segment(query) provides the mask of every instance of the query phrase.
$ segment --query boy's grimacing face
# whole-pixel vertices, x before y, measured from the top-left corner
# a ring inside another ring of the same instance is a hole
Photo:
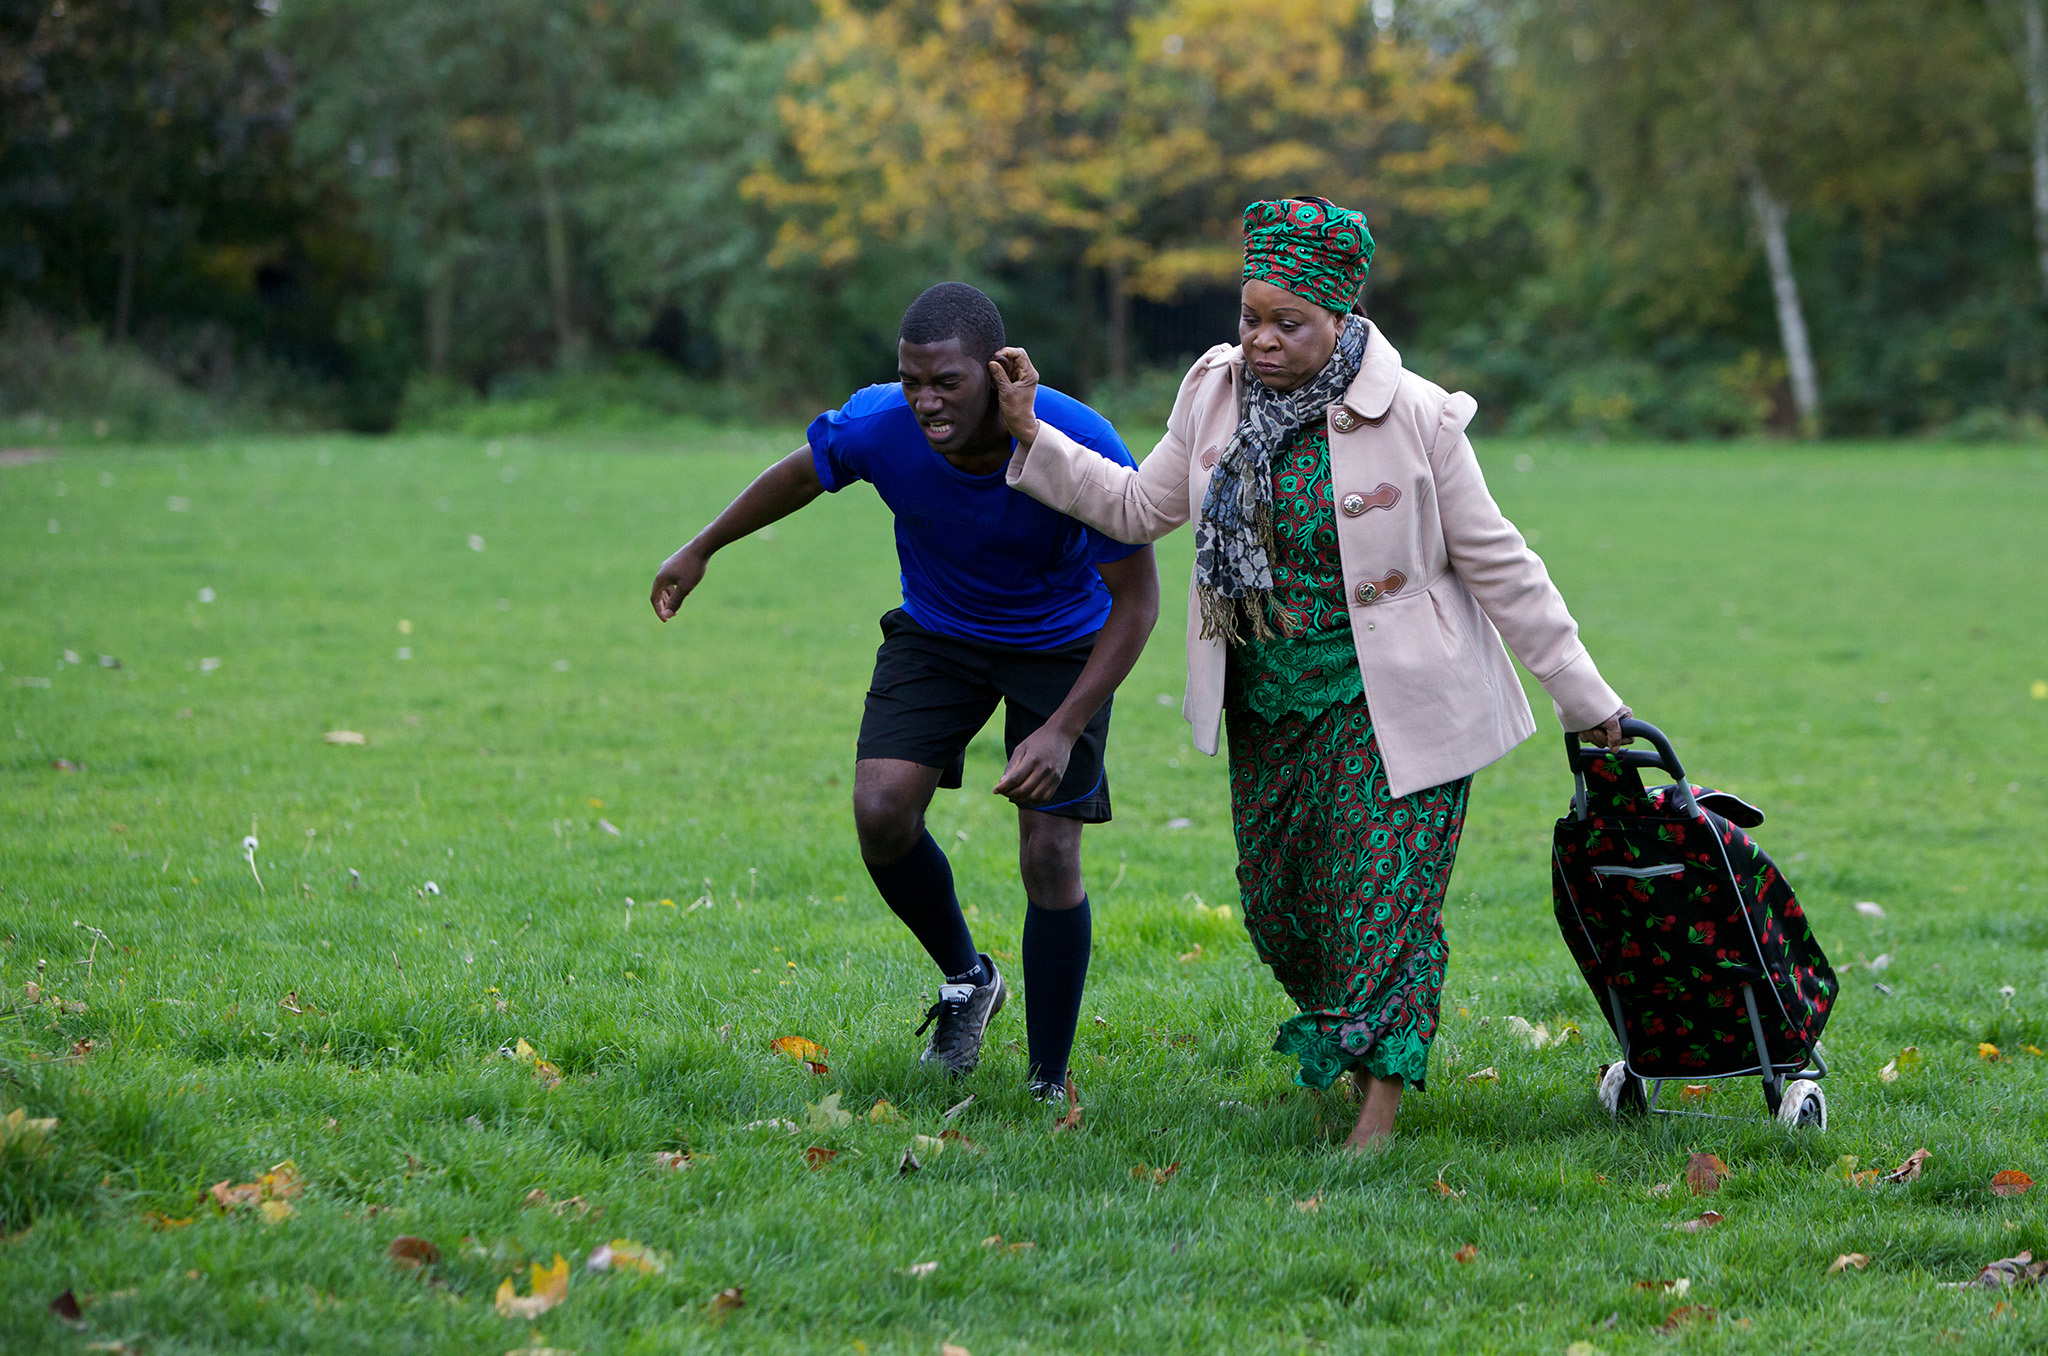
[[[932,344],[915,344],[899,340],[899,373],[904,395],[931,447],[940,454],[961,452],[989,414],[991,393],[986,365],[965,352],[958,337]]]

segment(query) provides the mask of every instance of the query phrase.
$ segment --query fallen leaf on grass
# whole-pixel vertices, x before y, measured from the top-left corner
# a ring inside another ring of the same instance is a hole
[[[941,1345],[940,1356],[972,1356],[971,1350],[955,1343],[946,1342]]]
[[[1992,1194],[2001,1197],[2013,1197],[2026,1193],[2033,1184],[2032,1178],[2025,1172],[2013,1168],[1997,1172],[1991,1179],[1990,1188]]]
[[[1491,1083],[1496,1083],[1500,1081],[1499,1071],[1494,1066],[1488,1066],[1472,1074],[1466,1076],[1465,1081],[1470,1084]]]
[[[1131,1177],[1142,1181],[1149,1178],[1154,1185],[1162,1185],[1180,1171],[1181,1163],[1177,1161],[1164,1168],[1154,1169],[1141,1162],[1131,1170]]]
[[[715,1295],[709,1305],[709,1310],[714,1319],[721,1321],[731,1313],[744,1307],[744,1287],[736,1286],[722,1290]]]
[[[652,1154],[653,1163],[657,1169],[669,1171],[681,1171],[692,1169],[697,1163],[688,1149],[678,1151],[657,1151]]]
[[[966,1098],[948,1108],[942,1115],[943,1120],[951,1120],[967,1109],[977,1100],[976,1095],[970,1093]]]
[[[1651,1184],[1646,1190],[1646,1194],[1654,1198],[1668,1197],[1674,1189],[1674,1184],[1669,1182]]]
[[[1190,951],[1179,954],[1178,959],[1183,964],[1190,963],[1200,960],[1203,954],[1203,949],[1200,943],[1194,943]]]
[[[2036,1285],[2044,1276],[2048,1276],[2048,1258],[2035,1262],[2030,1251],[2024,1251],[2016,1255],[1986,1264],[1975,1278],[1968,1281],[1945,1283],[1943,1288],[1962,1290],[1976,1288],[1995,1290]]]
[[[916,1279],[924,1279],[933,1273],[937,1268],[939,1264],[936,1260],[932,1260],[911,1265],[903,1269],[903,1274]]]
[[[1710,1210],[1693,1219],[1677,1222],[1669,1226],[1673,1230],[1682,1232],[1695,1233],[1701,1232],[1721,1223],[1725,1217],[1719,1212]]]
[[[771,1041],[770,1048],[772,1052],[803,1061],[824,1061],[829,1053],[825,1047],[807,1038],[799,1036],[783,1036]]]
[[[1590,1342],[1581,1340],[1568,1344],[1564,1351],[1564,1356],[1604,1356],[1602,1350]]]
[[[267,1200],[260,1203],[259,1210],[264,1222],[275,1225],[292,1216],[293,1208],[289,1202],[277,1200]]]
[[[387,1250],[387,1256],[393,1264],[403,1269],[416,1270],[436,1264],[441,1260],[441,1253],[438,1247],[430,1241],[416,1236],[399,1236],[392,1241]]]
[[[80,1324],[83,1317],[83,1310],[72,1289],[68,1288],[48,1304],[49,1311],[69,1323]]]
[[[1904,1184],[1910,1183],[1918,1179],[1922,1173],[1925,1162],[1931,1159],[1931,1152],[1923,1147],[1915,1150],[1893,1171],[1882,1176],[1883,1182]]]
[[[825,1076],[829,1074],[829,1067],[824,1062],[807,1060],[803,1062],[808,1072],[815,1076]]]
[[[1836,1169],[1837,1174],[1845,1184],[1854,1187],[1868,1187],[1877,1183],[1880,1174],[1874,1169],[1858,1171],[1857,1165],[1860,1160],[1857,1155],[1840,1155],[1837,1160]]]
[[[1691,1279],[1682,1277],[1670,1280],[1649,1280],[1634,1282],[1633,1289],[1649,1291],[1655,1290],[1676,1298],[1684,1298],[1689,1292]]]
[[[335,745],[366,745],[367,741],[365,735],[359,732],[347,730],[334,730],[326,732],[323,736],[324,742]]]
[[[295,990],[291,990],[278,1004],[280,1008],[295,1015],[325,1015],[323,1011],[299,998]]]
[[[841,1094],[835,1092],[824,1097],[819,1103],[808,1106],[805,1127],[814,1132],[829,1131],[848,1124],[853,1120],[852,1114],[840,1108]]]
[[[1988,1042],[1980,1042],[1977,1048],[1979,1058],[1987,1062],[1995,1062],[2002,1061],[2005,1057],[1995,1044]]]
[[[1855,911],[1861,916],[1878,919],[1884,918],[1886,914],[1882,906],[1872,901],[1861,901],[1854,904]]]
[[[1444,1173],[1451,1164],[1447,1163],[1439,1171],[1434,1182],[1434,1191],[1439,1197],[1458,1198],[1465,1196],[1464,1190],[1451,1187],[1444,1180]]]
[[[1055,1120],[1051,1128],[1054,1133],[1067,1130],[1078,1130],[1082,1125],[1082,1108],[1074,1082],[1070,1076],[1066,1079],[1065,1086],[1068,1109],[1065,1114]]]
[[[146,1213],[145,1217],[150,1223],[152,1229],[159,1231],[169,1231],[189,1227],[197,1217],[173,1218],[158,1212],[152,1211]]]
[[[885,1099],[878,1099],[866,1116],[871,1123],[882,1124],[899,1123],[905,1118]]]
[[[96,1044],[91,1038],[83,1038],[73,1044],[69,1051],[68,1062],[74,1064],[79,1064],[85,1062],[96,1048]]]
[[[1846,1253],[1836,1257],[1829,1267],[1827,1274],[1834,1275],[1852,1268],[1859,1271],[1865,1269],[1871,1260],[1868,1255],[1860,1253]]]
[[[898,1177],[905,1176],[921,1170],[921,1163],[916,1157],[912,1148],[906,1147],[899,1160],[898,1171]]]
[[[1469,1264],[1476,1261],[1477,1255],[1476,1244],[1468,1243],[1453,1253],[1453,1259],[1462,1264]]]
[[[1694,1196],[1715,1193],[1730,1174],[1728,1167],[1715,1153],[1694,1153],[1689,1157],[1684,1176],[1689,1189]]]
[[[1543,1022],[1533,1024],[1519,1016],[1511,1015],[1506,1018],[1505,1024],[1510,1034],[1526,1043],[1534,1050],[1559,1047],[1577,1041],[1581,1035],[1580,1029],[1575,1023],[1565,1022],[1553,1034]]]
[[[951,1144],[968,1154],[979,1154],[982,1150],[982,1146],[969,1138],[960,1130],[944,1130],[938,1138],[942,1144]]]
[[[1657,1330],[1666,1334],[1674,1334],[1694,1322],[1712,1323],[1718,1320],[1718,1312],[1711,1307],[1700,1305],[1686,1305],[1672,1310]]]
[[[668,1264],[666,1256],[646,1246],[627,1239],[615,1238],[593,1250],[586,1263],[586,1269],[595,1272],[614,1270],[632,1271],[644,1275],[657,1275],[666,1271]]]
[[[1314,1195],[1307,1199],[1293,1202],[1293,1207],[1298,1211],[1309,1213],[1317,1213],[1320,1209],[1320,1195]]]
[[[837,1150],[817,1145],[805,1147],[804,1157],[809,1170],[816,1171],[828,1165],[838,1154]]]
[[[0,1119],[0,1152],[15,1146],[31,1148],[40,1146],[47,1136],[55,1130],[59,1123],[58,1118],[28,1118],[24,1108],[17,1108]]]
[[[1713,1091],[1712,1084],[1686,1084],[1681,1087],[1680,1097],[1682,1102],[1696,1102],[1706,1099]]]
[[[513,1277],[505,1278],[497,1289],[494,1300],[495,1310],[500,1316],[515,1319],[531,1319],[565,1302],[569,1276],[568,1262],[558,1252],[554,1257],[552,1266],[544,1268],[537,1263],[531,1264],[530,1295],[522,1297],[517,1294]]]

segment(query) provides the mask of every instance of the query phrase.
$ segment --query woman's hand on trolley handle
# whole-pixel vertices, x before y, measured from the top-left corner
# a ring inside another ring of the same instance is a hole
[[[1579,732],[1579,737],[1589,744],[1604,748],[1618,748],[1633,741],[1633,736],[1624,736],[1620,727],[1621,721],[1632,716],[1631,709],[1625,706],[1609,717],[1601,726]]]

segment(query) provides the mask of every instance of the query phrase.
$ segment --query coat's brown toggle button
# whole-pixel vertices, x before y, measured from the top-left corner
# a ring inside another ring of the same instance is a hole
[[[1377,581],[1360,582],[1355,591],[1356,601],[1361,605],[1369,605],[1397,593],[1406,583],[1405,575],[1398,571],[1390,571],[1385,577]]]
[[[1401,497],[1400,491],[1391,484],[1383,483],[1369,494],[1363,495],[1356,493],[1346,494],[1339,505],[1345,515],[1355,517],[1375,508],[1391,508],[1398,503]]]
[[[1361,418],[1342,405],[1338,405],[1331,408],[1330,419],[1331,426],[1339,432],[1349,432],[1357,428]]]

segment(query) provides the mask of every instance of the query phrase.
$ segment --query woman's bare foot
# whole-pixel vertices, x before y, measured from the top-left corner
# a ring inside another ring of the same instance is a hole
[[[1386,1146],[1391,1139],[1404,1087],[1403,1081],[1399,1077],[1385,1079],[1374,1077],[1361,1070],[1354,1070],[1352,1076],[1363,1102],[1357,1123],[1345,1142],[1346,1151],[1357,1153],[1374,1151]]]

